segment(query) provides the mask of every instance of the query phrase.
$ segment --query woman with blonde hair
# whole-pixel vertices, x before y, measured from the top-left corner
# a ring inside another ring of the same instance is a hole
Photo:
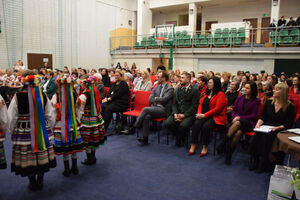
[[[150,80],[150,76],[148,72],[147,71],[143,71],[141,76],[142,78],[143,79],[139,80],[135,87],[133,91],[136,92],[138,90],[146,91],[150,91],[152,86],[152,82]]]
[[[265,102],[263,112],[260,118],[257,122],[255,128],[259,128],[260,126],[265,125],[273,126],[270,133],[255,132],[252,143],[250,145],[251,163],[248,170],[256,170],[257,174],[265,171],[271,169],[271,163],[269,160],[269,156],[274,139],[279,131],[291,128],[293,124],[295,116],[295,111],[294,106],[288,99],[288,95],[289,89],[287,85],[283,83],[279,83],[275,85],[273,93],[273,98],[268,100]],[[282,156],[277,155],[277,163],[283,162]]]

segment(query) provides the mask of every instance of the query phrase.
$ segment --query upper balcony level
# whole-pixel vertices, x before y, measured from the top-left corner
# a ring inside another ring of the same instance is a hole
[[[237,28],[233,27],[231,28],[216,28],[209,31],[192,32],[175,30],[174,34],[166,32],[157,34],[157,37],[161,37],[166,39],[165,41],[157,40],[156,35],[155,34],[134,36],[130,36],[110,37],[110,52],[112,55],[117,54],[137,54],[160,53],[169,53],[172,46],[173,53],[191,53],[195,54],[200,53],[228,53],[232,54],[237,53],[273,53],[277,54],[284,53],[300,53],[300,27],[268,28]],[[166,41],[168,40],[174,40],[172,41]]]

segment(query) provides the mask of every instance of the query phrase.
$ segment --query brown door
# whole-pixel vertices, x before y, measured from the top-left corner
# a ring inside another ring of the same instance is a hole
[[[169,61],[169,59],[167,58],[153,58],[152,66],[152,70],[156,73],[157,72],[157,68],[160,64],[160,63],[164,64],[162,65],[165,66],[167,71],[168,71]]]
[[[266,29],[265,28],[269,27],[270,23],[270,17],[263,17],[262,19],[262,23],[261,27],[262,25],[261,36],[261,44],[263,44],[269,42],[269,31]]]
[[[211,25],[215,23],[218,23],[218,21],[207,21],[206,24],[205,30],[208,31],[211,30]],[[209,32],[207,32],[207,33],[208,33]]]
[[[243,19],[243,21],[249,21],[250,23],[250,25],[252,28],[257,28],[258,19],[256,18],[252,18],[248,19]],[[250,42],[252,42],[252,37],[255,42],[256,40],[256,29],[255,30],[251,30],[249,35],[250,39]]]
[[[27,56],[28,65],[28,69],[35,69],[39,70],[40,68],[44,68],[45,63],[47,63],[48,68],[52,69],[52,54],[44,54],[32,53],[28,53]]]

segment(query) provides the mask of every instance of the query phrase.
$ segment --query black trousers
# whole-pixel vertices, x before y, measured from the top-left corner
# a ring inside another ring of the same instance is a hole
[[[105,129],[107,129],[109,125],[113,115],[113,113],[118,112],[125,112],[128,106],[127,105],[125,106],[118,103],[112,102],[106,102],[108,103],[104,103],[101,105],[102,113],[104,121]]]
[[[199,135],[200,133],[200,141],[202,145],[208,145],[209,143],[210,138],[210,134],[212,130],[215,125],[213,118],[204,118],[200,119],[196,119],[192,127],[192,132],[191,143],[193,144],[197,144]]]

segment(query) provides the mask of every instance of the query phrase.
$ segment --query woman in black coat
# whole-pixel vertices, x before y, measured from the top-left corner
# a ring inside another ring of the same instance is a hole
[[[130,104],[130,93],[129,88],[127,84],[124,80],[124,75],[122,71],[116,71],[115,76],[115,81],[111,86],[109,91],[106,97],[102,101],[102,106],[101,104],[103,118],[104,118],[105,125],[105,129],[107,129],[109,125],[112,118],[113,113],[118,112],[122,112],[126,111]]]

